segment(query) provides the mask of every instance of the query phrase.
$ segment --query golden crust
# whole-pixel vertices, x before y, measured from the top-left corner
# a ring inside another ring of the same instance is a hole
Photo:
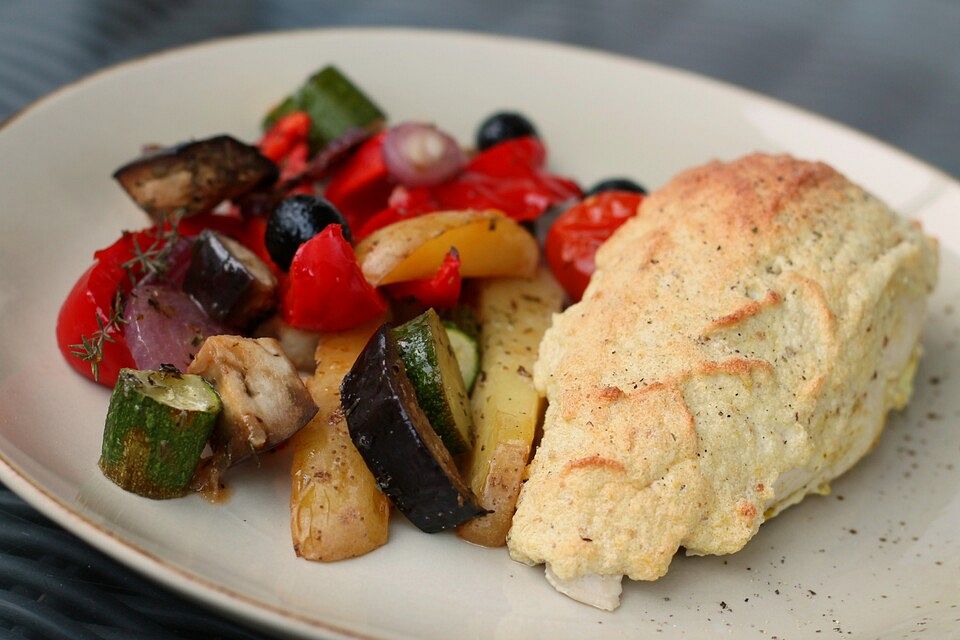
[[[921,232],[827,165],[755,153],[730,163],[714,162],[682,173],[644,201],[637,217],[623,226],[597,253],[597,269],[583,300],[558,316],[544,338],[534,375],[536,385],[549,399],[543,439],[530,468],[508,540],[512,557],[529,564],[547,562],[561,581],[591,574],[626,574],[638,580],[662,576],[680,545],[693,554],[731,553],[743,547],[766,517],[818,490],[865,454],[880,432],[887,410],[903,403],[893,391],[914,355],[927,296],[936,278],[936,246]]]

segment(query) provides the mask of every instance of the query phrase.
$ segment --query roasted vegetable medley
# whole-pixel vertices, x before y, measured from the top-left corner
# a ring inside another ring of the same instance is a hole
[[[337,68],[328,65],[266,112],[261,139],[252,145],[223,134],[170,146],[148,145],[143,155],[120,167],[113,176],[152,224],[140,231],[124,231],[114,243],[98,251],[63,303],[57,322],[57,341],[66,361],[83,376],[113,389],[105,422],[100,469],[118,487],[151,499],[177,498],[198,491],[217,497],[231,468],[288,442],[292,450],[291,527],[294,550],[305,559],[330,561],[359,556],[387,542],[391,505],[417,527],[431,533],[453,528],[466,540],[488,546],[503,546],[542,416],[543,402],[531,384],[540,338],[566,300],[577,301],[588,284],[597,247],[637,210],[645,191],[631,179],[613,178],[595,185],[586,199],[577,181],[550,172],[542,132],[523,113],[496,112],[479,124],[472,150],[435,125],[421,122],[390,123],[384,111]]]

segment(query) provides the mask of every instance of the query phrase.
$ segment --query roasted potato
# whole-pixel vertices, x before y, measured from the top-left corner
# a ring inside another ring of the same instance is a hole
[[[356,248],[357,257],[366,278],[371,284],[380,285],[432,277],[451,248],[457,248],[461,261],[461,274],[466,277],[488,277],[514,275],[532,275],[539,260],[538,246],[534,237],[514,221],[495,210],[482,211],[456,211],[432,213],[401,221],[380,229],[363,240]]]
[[[317,369],[307,386],[319,409],[316,418],[296,435],[293,441],[294,452],[291,473],[291,531],[294,549],[298,556],[311,560],[334,561],[363,555],[386,543],[388,536],[389,504],[351,440],[340,405],[339,388],[340,382],[382,320],[348,331],[321,335],[316,351]]]
[[[546,269],[541,268],[533,278],[496,278],[478,281],[476,303],[481,326],[481,370],[471,398],[476,437],[472,455],[467,464],[465,476],[467,482],[490,514],[470,521],[458,529],[459,535],[468,541],[485,546],[503,546],[510,526],[524,472],[544,403],[533,386],[532,373],[541,338],[550,324],[552,315],[561,309],[563,292]]]
[[[276,339],[287,356],[300,372],[314,373],[315,368],[315,355],[319,341],[320,333],[296,328],[284,322],[278,314],[261,323],[255,330],[255,337],[270,337]]]

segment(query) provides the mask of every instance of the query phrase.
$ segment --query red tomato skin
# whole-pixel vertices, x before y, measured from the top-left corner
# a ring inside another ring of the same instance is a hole
[[[580,300],[595,268],[595,255],[597,250],[614,231],[636,213],[644,197],[639,193],[610,191],[595,195],[575,205],[560,215],[548,231],[545,250],[546,260],[554,275],[574,302]]]
[[[294,327],[315,331],[337,331],[349,329],[383,314],[386,310],[386,303],[378,291],[365,280],[352,248],[343,236],[341,225],[332,224],[299,247],[293,259],[283,295],[282,314],[284,321]]]

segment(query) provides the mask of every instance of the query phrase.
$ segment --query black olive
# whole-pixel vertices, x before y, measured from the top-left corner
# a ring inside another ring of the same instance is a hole
[[[598,182],[585,193],[584,197],[592,196],[605,191],[622,191],[638,193],[646,195],[647,191],[644,187],[632,180],[625,178],[610,178]]]
[[[538,136],[537,131],[532,123],[522,115],[516,112],[498,112],[484,120],[477,131],[476,144],[477,149],[481,151],[507,140],[528,136]]]
[[[319,233],[329,224],[341,224],[345,239],[349,242],[353,242],[349,228],[342,214],[329,202],[323,198],[307,195],[296,195],[283,200],[269,217],[265,234],[265,245],[271,257],[277,265],[285,271],[289,268],[297,249],[304,243]]]

